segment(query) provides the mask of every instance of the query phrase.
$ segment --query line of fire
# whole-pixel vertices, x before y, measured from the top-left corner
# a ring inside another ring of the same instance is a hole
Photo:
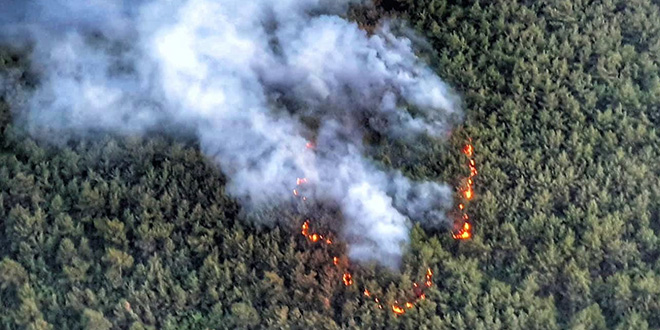
[[[462,201],[458,204],[459,214],[461,214],[458,225],[459,230],[453,233],[453,238],[462,240],[472,238],[472,230],[473,226],[471,225],[469,216],[465,205],[474,198],[474,179],[478,172],[476,167],[476,163],[474,157],[474,148],[470,138],[463,148],[462,151],[466,157],[469,170],[469,175],[464,181],[461,191]]]
[[[474,198],[474,178],[477,174],[476,164],[474,158],[474,149],[470,138],[461,151],[467,158],[467,162],[469,169],[469,175],[464,181],[461,191],[462,200],[458,205],[459,212],[462,215],[460,229],[451,234],[454,239],[464,240],[472,237],[472,226],[470,223],[466,208],[466,204]],[[396,300],[390,304],[390,310],[397,315],[405,314],[407,309],[411,309],[420,301],[426,299],[426,290],[433,286],[433,272],[431,268],[427,268],[424,282],[420,284],[416,282],[412,283],[412,291],[415,298],[402,301]],[[330,236],[310,231],[310,220],[305,220],[301,226],[301,233],[310,243],[333,244],[333,240]],[[373,294],[368,288],[364,288],[363,293],[363,297],[373,300],[378,309],[384,309],[383,301]],[[306,201],[306,197],[302,196],[299,187],[308,183],[308,178],[296,178],[296,189],[293,190],[293,195]],[[351,273],[345,270],[342,276],[342,281],[345,286],[350,286],[355,283]],[[333,266],[340,267],[339,260],[339,256],[333,256],[332,260]],[[311,142],[307,142],[306,148],[310,149],[314,149],[315,145]]]

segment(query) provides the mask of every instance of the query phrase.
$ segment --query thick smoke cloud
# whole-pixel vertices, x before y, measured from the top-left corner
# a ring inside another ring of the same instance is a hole
[[[45,131],[81,135],[100,130],[132,135],[177,124],[194,129],[204,152],[215,160],[229,177],[229,190],[248,209],[290,201],[296,178],[309,178],[308,198],[338,205],[346,219],[341,233],[349,245],[349,257],[359,261],[375,261],[396,268],[407,242],[411,221],[440,225],[452,200],[449,187],[433,182],[414,182],[395,171],[384,169],[368,159],[361,141],[367,128],[410,143],[421,133],[439,137],[448,131],[448,118],[459,115],[458,100],[439,78],[415,56],[410,39],[393,35],[386,22],[372,36],[342,17],[350,1],[314,0],[274,0],[92,1],[14,1],[0,14],[3,42],[30,41],[33,70],[39,73],[40,82],[27,101],[14,103],[20,123],[37,137]],[[313,118],[320,126],[310,129],[303,119]],[[309,139],[315,139],[316,149],[305,148]],[[416,117],[406,110],[414,106]]]

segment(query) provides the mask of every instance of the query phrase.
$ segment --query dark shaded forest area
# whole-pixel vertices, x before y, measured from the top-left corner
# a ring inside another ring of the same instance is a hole
[[[351,16],[368,28],[383,15],[399,17],[428,39],[431,46],[424,54],[441,77],[462,93],[467,120],[447,142],[429,140],[411,150],[389,141],[373,141],[381,152],[377,160],[402,170],[410,177],[451,181],[465,174],[459,151],[467,136],[473,139],[479,171],[474,202],[469,205],[475,228],[472,240],[455,241],[448,230],[426,231],[415,227],[400,275],[370,266],[354,267],[352,276],[389,302],[410,292],[410,282],[422,279],[428,266],[434,271],[434,286],[427,291],[427,298],[401,316],[377,308],[356,286],[343,286],[340,271],[327,261],[342,251],[342,244],[309,246],[297,229],[303,218],[294,211],[273,213],[283,218],[275,228],[260,227],[239,218],[240,206],[225,193],[224,176],[195,146],[167,137],[101,139],[72,143],[62,149],[43,146],[29,139],[12,123],[9,106],[0,102],[0,300],[3,304],[0,327],[10,329],[211,329],[258,328],[307,329],[371,328],[440,329],[660,329],[659,159],[660,147],[656,128],[660,121],[660,5],[649,0],[615,1],[483,1],[393,0],[378,2],[378,10],[353,10]],[[0,52],[0,70],[27,68],[26,59],[5,49]]]

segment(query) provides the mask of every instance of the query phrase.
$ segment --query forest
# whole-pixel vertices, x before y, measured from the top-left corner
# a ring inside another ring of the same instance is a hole
[[[240,204],[227,194],[224,175],[193,141],[156,133],[141,137],[109,136],[79,140],[55,147],[30,139],[14,120],[9,104],[0,100],[0,329],[560,329],[660,329],[660,139],[655,129],[660,125],[660,3],[648,0],[493,0],[379,0],[373,8],[356,7],[348,15],[366,29],[374,28],[383,17],[401,19],[429,42],[421,53],[436,73],[461,93],[466,118],[446,142],[429,138],[412,148],[393,141],[375,138],[370,142],[379,152],[375,160],[413,177],[455,183],[468,172],[461,149],[470,138],[479,172],[475,179],[475,198],[467,205],[473,224],[471,239],[454,240],[451,228],[425,229],[415,226],[399,273],[374,265],[348,264],[343,244],[312,244],[299,232],[306,215],[284,207],[260,216],[281,218],[274,227],[242,219]],[[423,282],[428,269],[433,272],[433,284],[425,292],[425,297],[402,315],[381,308],[362,291],[366,287],[388,305],[411,294],[412,282]],[[21,70],[24,84],[31,84],[28,59],[11,49],[0,47],[0,70]],[[343,284],[344,267],[350,267],[354,285]],[[329,231],[320,224],[314,231]],[[339,255],[338,266],[329,261]]]

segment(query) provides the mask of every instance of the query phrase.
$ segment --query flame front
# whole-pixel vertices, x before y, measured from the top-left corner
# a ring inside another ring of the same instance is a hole
[[[471,157],[473,157],[472,156],[474,149],[472,145],[470,144],[466,144],[463,149],[463,152],[466,156]]]
[[[456,239],[467,239],[471,238],[471,227],[469,223],[467,222],[465,222],[462,229],[457,233],[452,236]]]
[[[344,273],[343,278],[342,277],[343,283],[347,286],[349,286],[353,284],[352,275],[349,273]]]
[[[426,298],[425,290],[433,285],[432,279],[433,273],[431,268],[427,268],[425,282],[425,287],[420,287],[418,283],[414,282],[413,287],[414,299],[406,301],[401,305],[397,300],[391,306],[391,311],[397,315],[401,315],[405,313],[403,306],[408,309],[413,308],[415,303]],[[301,234],[305,237],[308,242],[315,243],[325,243],[329,245],[333,242],[331,238],[315,232],[310,232],[310,220],[305,220],[301,226]],[[350,286],[354,284],[352,274],[346,270],[346,264],[339,265],[339,257],[335,256],[332,259],[333,265],[344,270],[342,277],[342,281],[345,286]],[[373,300],[378,308],[382,310],[383,306],[379,298],[365,287],[363,292],[364,296]],[[308,183],[308,178],[296,178],[296,185],[301,186]],[[293,189],[294,196],[299,197],[305,202],[306,196],[301,196],[299,189]],[[315,146],[311,141],[305,146],[309,149],[314,149]],[[463,209],[464,205],[462,203],[459,207]]]
[[[426,283],[425,281],[426,287],[431,287],[433,283],[432,284],[432,279],[433,273],[431,269],[429,268],[427,269],[426,278]]]
[[[308,236],[309,224],[309,220],[307,220],[302,224],[301,231],[302,235],[306,237]]]
[[[454,239],[468,239],[472,237],[471,231],[472,227],[468,221],[469,217],[466,211],[466,204],[473,199],[475,195],[474,190],[474,178],[478,172],[476,167],[476,163],[473,157],[474,155],[474,148],[469,138],[469,142],[464,146],[462,150],[464,154],[468,159],[468,167],[470,172],[469,177],[465,179],[465,187],[462,188],[462,196],[465,201],[458,204],[458,208],[462,215],[463,224],[458,231],[453,233],[452,235]]]
[[[331,238],[327,237],[324,236],[317,233],[309,233],[309,220],[307,220],[302,224],[301,229],[301,234],[306,237],[309,241],[313,243],[320,242],[324,242],[329,245],[333,243],[332,242]]]
[[[473,196],[473,190],[471,186],[468,186],[464,191],[464,196],[466,200],[471,200]]]

